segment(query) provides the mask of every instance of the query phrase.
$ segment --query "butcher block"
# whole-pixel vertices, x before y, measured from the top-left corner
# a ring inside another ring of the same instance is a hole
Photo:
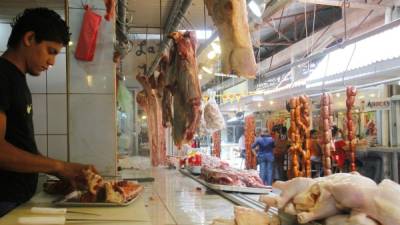
[[[74,211],[94,213],[100,216],[75,213],[67,214],[67,219],[96,219],[96,221],[103,219],[106,220],[135,220],[141,222],[118,222],[118,225],[126,225],[130,224],[141,225],[152,225],[151,220],[145,207],[145,202],[142,194],[130,205],[123,207],[82,207],[68,208],[68,210]],[[5,225],[16,225],[19,217],[23,217],[50,216],[52,215],[34,214],[29,211],[33,207],[53,207],[55,206],[51,203],[56,197],[40,192],[33,197],[30,201],[18,207],[0,219],[0,224]],[[109,222],[89,222],[93,224],[111,225],[116,223],[111,221]],[[76,222],[74,220],[73,224],[75,225],[88,224],[88,221]]]

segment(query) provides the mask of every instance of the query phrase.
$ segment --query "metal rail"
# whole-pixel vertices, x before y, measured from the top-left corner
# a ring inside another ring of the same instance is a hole
[[[247,195],[241,193],[231,192],[225,192],[220,190],[216,190],[210,187],[207,182],[201,179],[197,176],[195,176],[188,171],[184,169],[178,169],[184,175],[185,175],[199,183],[203,185],[212,191],[218,194],[222,197],[232,202],[233,204],[246,207],[252,208],[257,210],[264,211],[266,205],[252,198]],[[270,208],[267,213],[274,215],[278,215],[281,221],[281,225],[293,225],[297,224],[296,217],[279,211],[275,208]],[[310,222],[304,225],[321,225],[320,223],[314,222]]]

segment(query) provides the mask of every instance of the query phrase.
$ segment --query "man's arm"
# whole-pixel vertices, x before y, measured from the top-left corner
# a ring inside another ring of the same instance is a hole
[[[62,161],[49,158],[45,157],[41,155],[36,155],[25,151],[16,147],[5,140],[5,135],[7,123],[7,119],[4,112],[0,111],[0,169],[7,170],[16,172],[27,173],[37,173],[39,172],[44,173],[53,174],[59,177],[71,180],[75,178],[75,176],[79,174],[81,170],[91,166],[88,166],[76,163],[67,163]]]

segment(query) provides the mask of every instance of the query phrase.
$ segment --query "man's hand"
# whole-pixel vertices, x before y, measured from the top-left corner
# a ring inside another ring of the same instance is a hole
[[[94,166],[92,165],[88,165],[77,163],[60,162],[60,165],[55,175],[61,179],[69,181],[74,188],[76,186],[77,178],[80,177],[84,177],[84,170],[90,170],[94,172],[94,173],[98,173]]]

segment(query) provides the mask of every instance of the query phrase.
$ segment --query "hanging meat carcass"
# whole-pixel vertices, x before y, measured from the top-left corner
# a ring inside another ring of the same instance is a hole
[[[335,151],[334,144],[332,138],[331,128],[333,124],[332,99],[331,95],[328,93],[323,93],[321,97],[320,106],[320,110],[319,141],[322,151],[322,156],[323,156],[322,160],[324,171],[324,176],[332,174],[331,167],[332,167],[331,160],[331,152]]]
[[[167,71],[166,86],[163,96],[163,107],[168,107],[173,101],[173,118],[168,113],[172,113],[170,109],[164,110],[164,125],[172,124],[173,136],[175,144],[179,148],[182,144],[190,142],[193,138],[196,131],[199,125],[201,117],[201,94],[197,68],[196,53],[196,39],[193,32],[173,32],[168,36],[174,40],[174,44],[170,51],[170,59]]]
[[[346,118],[347,122],[346,123],[348,138],[349,145],[349,149],[351,156],[351,171],[355,171],[356,170],[355,161],[355,145],[354,141],[355,137],[355,130],[353,121],[352,116],[352,108],[354,107],[355,99],[357,92],[356,88],[352,86],[348,86],[346,89],[346,109],[347,107]]]
[[[162,107],[162,123],[165,128],[170,127],[172,122],[173,115],[172,114],[172,96],[170,88],[170,86],[168,86],[168,76],[167,71],[168,69],[169,59],[168,55],[163,55],[160,60],[159,67],[160,73],[157,79],[157,93],[161,103]]]
[[[302,176],[311,177],[310,145],[310,125],[309,98],[304,95],[299,97],[294,97],[290,99],[290,113],[291,119],[289,131],[289,137],[291,144],[289,151],[291,158],[290,163],[292,164],[288,168],[288,178]],[[301,159],[302,164],[300,171],[299,159]]]
[[[136,96],[136,100],[139,106],[143,108],[147,116],[149,146],[150,150],[150,154],[152,165],[155,166],[165,164],[166,160],[166,149],[165,130],[162,124],[162,117],[161,104],[160,99],[156,97],[157,95],[157,91],[151,87],[150,79],[143,74],[137,74],[136,78],[142,86],[144,90],[140,91]]]
[[[222,56],[221,55],[222,63],[222,72],[226,74],[231,74],[231,73],[248,78],[254,79],[257,71],[257,66],[255,60],[248,24],[246,2],[245,0],[204,0],[208,11],[208,13],[212,18],[218,30],[220,40]]]

